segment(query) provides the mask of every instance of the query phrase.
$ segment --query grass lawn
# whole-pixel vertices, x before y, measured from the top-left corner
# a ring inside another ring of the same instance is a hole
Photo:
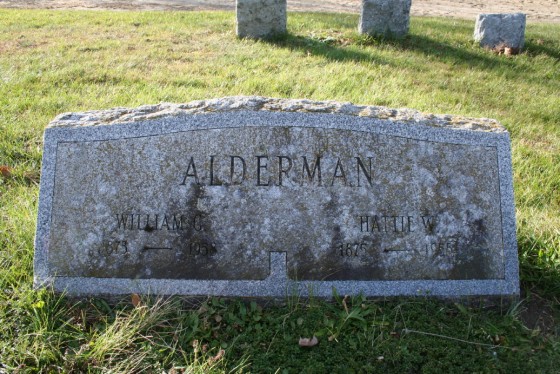
[[[373,39],[357,35],[357,15],[298,13],[289,15],[289,36],[268,42],[236,39],[233,12],[124,12],[0,10],[0,372],[24,372],[283,372],[512,373],[554,373],[560,369],[560,132],[560,24],[528,24],[526,50],[520,55],[506,58],[481,49],[471,41],[474,22],[437,18],[412,18],[410,35],[399,41]],[[319,300],[300,300],[291,294],[281,303],[264,305],[236,300],[209,299],[195,304],[178,298],[107,301],[95,298],[77,301],[32,287],[32,262],[44,126],[59,113],[163,102],[179,102],[240,94],[342,101],[498,119],[511,132],[518,236],[523,298],[518,305],[459,304],[420,298],[367,301],[358,296],[336,298],[332,303]],[[309,348],[298,347],[299,336],[318,336],[319,345]]]

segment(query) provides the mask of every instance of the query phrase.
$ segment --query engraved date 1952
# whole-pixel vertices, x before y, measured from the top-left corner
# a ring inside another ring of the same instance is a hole
[[[210,256],[216,254],[217,252],[216,246],[213,244],[209,244],[196,242],[192,242],[189,246],[189,255],[198,256]]]

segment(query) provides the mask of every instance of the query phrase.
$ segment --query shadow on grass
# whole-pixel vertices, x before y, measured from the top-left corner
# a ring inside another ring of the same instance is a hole
[[[505,67],[515,67],[514,61],[503,59],[499,59],[489,53],[484,51],[480,48],[473,49],[471,44],[458,44],[454,45],[437,40],[423,35],[413,34],[409,34],[405,38],[399,39],[385,39],[377,40],[372,43],[370,38],[364,38],[364,45],[379,45],[391,46],[398,49],[422,53],[423,55],[435,57],[442,61],[478,68],[485,70],[492,69],[502,69]]]
[[[555,59],[560,60],[560,52],[558,51],[543,45],[537,43],[532,41],[527,41],[525,44],[524,51],[530,55],[535,56],[540,54],[544,54],[550,57]]]
[[[552,254],[558,246],[558,241],[555,242],[554,238],[538,236],[529,232],[519,232],[517,235],[520,260],[520,273],[521,281],[526,284],[537,289],[541,295],[548,296],[560,295],[560,277],[559,266]]]
[[[486,70],[509,68],[515,68],[515,62],[508,59],[499,58],[481,50],[472,49],[471,45],[454,45],[446,43],[421,35],[410,34],[401,39],[391,38],[385,38],[357,35],[352,35],[345,37],[331,37],[315,38],[289,33],[262,41],[283,48],[306,52],[311,55],[321,56],[329,60],[344,62],[350,61],[357,62],[373,62],[386,65],[395,64],[395,63],[375,53],[374,48],[384,49],[391,48],[404,51],[417,52],[427,56],[432,56],[444,62]],[[357,50],[351,47],[373,47],[367,49]]]
[[[350,45],[355,45],[352,40],[344,46],[345,39],[326,37],[322,39],[293,34],[289,32],[272,38],[263,40],[263,42],[268,43],[277,47],[289,49],[292,51],[299,50],[315,56],[321,56],[329,60],[341,62],[353,61],[354,62],[375,62],[381,64],[389,64],[389,61],[370,52],[366,51],[357,51],[346,47]]]

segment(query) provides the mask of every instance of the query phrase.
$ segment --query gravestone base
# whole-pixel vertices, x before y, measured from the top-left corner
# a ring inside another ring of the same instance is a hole
[[[374,36],[401,37],[405,36],[409,30],[411,0],[362,0],[361,14],[359,24],[359,33],[366,34]]]
[[[236,31],[238,37],[247,38],[268,38],[286,33],[287,12],[286,9],[286,0],[236,0],[237,26]]]
[[[523,49],[525,37],[526,15],[521,13],[515,13],[513,14],[479,14],[476,21],[474,35],[474,40],[480,43],[480,46],[492,49],[503,47],[519,50]]]

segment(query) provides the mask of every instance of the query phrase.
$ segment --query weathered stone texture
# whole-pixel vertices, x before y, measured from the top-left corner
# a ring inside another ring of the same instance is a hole
[[[237,24],[237,36],[241,37],[256,38],[266,38],[285,33],[286,31],[287,14],[286,9],[286,0],[236,0]]]
[[[479,14],[476,21],[474,35],[475,41],[479,42],[482,47],[494,48],[498,46],[520,49],[524,47],[526,19],[526,15],[521,13],[515,13],[513,14]]]
[[[361,14],[359,24],[359,32],[363,34],[376,35],[394,37],[404,37],[409,31],[410,16],[411,0],[362,0]]]
[[[292,286],[328,297],[335,286],[342,293],[363,293],[367,295],[429,294],[453,296],[468,295],[517,294],[518,283],[509,137],[504,128],[494,120],[425,114],[413,110],[353,105],[346,103],[243,97],[236,97],[177,104],[168,104],[59,115],[46,130],[35,259],[36,284],[54,283],[56,289],[74,294],[125,293],[129,292],[203,295],[282,296]]]

